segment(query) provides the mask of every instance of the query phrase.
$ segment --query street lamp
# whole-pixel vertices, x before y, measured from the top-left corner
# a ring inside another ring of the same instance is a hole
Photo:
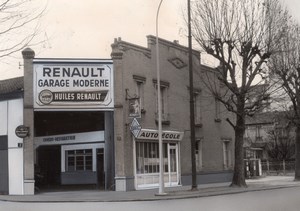
[[[195,159],[195,131],[194,108],[194,89],[193,84],[192,51],[192,47],[191,24],[190,1],[191,0],[187,0],[188,12],[188,36],[189,72],[190,96],[190,118],[191,140],[191,150],[192,172],[192,190],[197,190],[196,166]],[[156,56],[157,78],[157,89],[158,111],[158,128],[159,150],[159,193],[156,195],[165,195],[164,188],[164,172],[163,151],[162,132],[162,128],[161,115],[162,117],[161,108],[161,99],[160,78],[159,55],[159,51],[158,28],[158,17],[160,8],[163,0],[161,0],[158,7],[156,18]]]
[[[161,119],[162,114],[161,109],[161,97],[160,78],[159,58],[159,50],[158,31],[158,17],[160,8],[163,1],[164,0],[161,0],[158,7],[156,18],[156,57],[157,77],[157,92],[158,112],[158,129],[159,149],[159,193],[156,195],[163,195],[167,194],[164,191],[164,164],[163,159],[164,159],[163,155],[163,151],[162,132],[162,123]]]

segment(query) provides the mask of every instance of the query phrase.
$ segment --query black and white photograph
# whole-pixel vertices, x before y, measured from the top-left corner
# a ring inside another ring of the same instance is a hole
[[[0,211],[95,210],[114,211],[118,210],[173,211],[191,210],[210,211],[300,211],[300,0],[84,0],[0,0]]]

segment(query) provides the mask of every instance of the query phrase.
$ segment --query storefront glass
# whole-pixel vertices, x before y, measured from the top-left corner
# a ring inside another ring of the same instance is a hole
[[[159,147],[157,142],[151,142],[153,141],[146,142],[136,141],[136,183],[137,189],[156,187],[159,183]],[[164,143],[163,146],[164,156],[163,160],[164,164],[164,181],[166,186],[173,186],[179,184],[178,159],[178,143]]]

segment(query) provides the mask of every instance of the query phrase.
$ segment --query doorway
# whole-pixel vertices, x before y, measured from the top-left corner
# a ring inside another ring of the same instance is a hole
[[[37,150],[37,163],[35,167],[35,174],[36,186],[39,188],[55,188],[59,186],[60,184],[61,161],[61,147],[59,146],[40,146]]]
[[[178,144],[173,143],[169,143],[167,144],[168,150],[168,180],[167,180],[169,184],[168,185],[168,186],[172,186],[180,184],[179,183],[179,179],[178,162]]]
[[[102,148],[98,148],[97,151],[97,188],[100,189],[104,189],[105,187],[105,179],[104,162],[104,149]]]
[[[0,195],[3,194],[8,194],[9,192],[9,180],[8,163],[9,163],[8,158],[8,136],[0,136],[0,165],[1,169],[0,174]]]

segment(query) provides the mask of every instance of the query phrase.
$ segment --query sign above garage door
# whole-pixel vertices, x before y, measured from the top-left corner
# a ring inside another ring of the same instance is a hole
[[[34,81],[34,109],[53,109],[57,110],[62,109],[94,109],[111,110],[114,108],[113,93],[113,65],[112,60],[98,60],[88,59],[84,60],[68,59],[33,59]]]

